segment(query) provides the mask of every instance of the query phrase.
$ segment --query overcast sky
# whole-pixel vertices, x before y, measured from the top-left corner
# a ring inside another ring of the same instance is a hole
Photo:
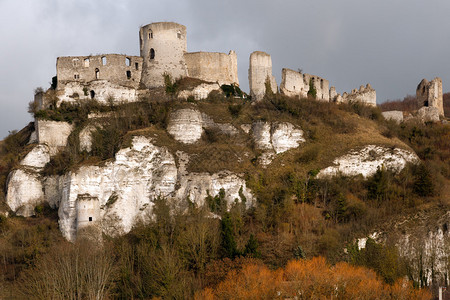
[[[257,50],[267,52],[272,56],[273,72],[279,85],[281,79],[281,69],[285,67],[324,77],[341,93],[369,83],[377,90],[377,103],[415,93],[415,88],[422,78],[431,79],[439,75],[443,80],[444,92],[448,91],[447,86],[450,80],[450,0],[442,0],[227,0],[18,0],[0,0],[0,138],[5,137],[11,130],[23,128],[31,119],[27,111],[28,102],[33,99],[34,89],[38,87],[48,88],[52,77],[56,74],[56,57],[61,56],[116,53],[139,55],[138,27],[154,22],[171,21],[186,25],[188,34],[188,51],[237,52],[240,85],[248,93],[248,63],[250,53]]]

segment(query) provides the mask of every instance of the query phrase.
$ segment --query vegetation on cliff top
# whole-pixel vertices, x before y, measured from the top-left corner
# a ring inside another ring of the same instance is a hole
[[[91,104],[80,106],[63,105],[60,109],[37,112],[40,118],[71,121],[76,128],[70,137],[67,149],[53,158],[43,174],[61,174],[82,164],[100,163],[113,158],[118,149],[128,146],[132,135],[149,135],[157,145],[165,146],[172,151],[181,150],[197,157],[189,167],[190,171],[211,172],[226,168],[243,174],[257,199],[257,205],[248,211],[236,202],[227,213],[221,206],[221,195],[210,195],[209,207],[196,207],[192,204],[188,212],[179,212],[163,199],[155,199],[155,218],[147,224],[139,224],[126,236],[105,239],[104,247],[97,255],[110,258],[96,265],[96,271],[109,270],[103,293],[116,298],[162,298],[226,297],[224,293],[250,292],[251,288],[234,291],[229,276],[245,281],[281,283],[266,286],[271,292],[296,288],[323,288],[323,295],[329,296],[328,287],[318,277],[305,287],[297,286],[301,274],[316,272],[332,286],[339,277],[353,283],[368,279],[380,293],[394,293],[402,287],[396,282],[411,271],[394,247],[369,243],[367,250],[359,251],[351,247],[354,238],[368,233],[387,220],[424,209],[448,208],[449,204],[442,195],[448,190],[450,177],[450,129],[448,125],[409,123],[400,125],[383,120],[378,109],[355,104],[340,105],[274,95],[260,103],[252,104],[243,99],[226,98],[217,94],[204,101],[195,102],[166,100],[157,101],[145,100],[138,103],[101,107]],[[19,291],[28,297],[49,298],[57,282],[43,282],[46,272],[66,272],[77,278],[82,270],[63,270],[55,261],[70,262],[78,257],[80,264],[91,254],[82,247],[65,243],[57,231],[55,213],[38,206],[36,218],[25,219],[16,217],[0,219],[0,240],[2,260],[0,264],[0,291]],[[215,131],[207,132],[198,144],[187,146],[175,141],[165,131],[170,111],[185,107],[193,107],[207,114],[219,123],[229,122],[238,128],[255,120],[292,122],[304,130],[307,142],[300,147],[279,155],[267,169],[260,168],[254,161],[260,153],[244,133],[231,137]],[[368,143],[413,148],[423,161],[423,165],[407,167],[397,175],[382,169],[369,179],[340,177],[319,180],[315,177],[317,170],[326,166],[337,156]],[[3,189],[8,174],[27,151],[26,143],[32,127],[9,136],[1,145],[0,173]],[[78,144],[78,135],[82,127],[89,124],[88,112],[108,112],[108,116],[97,121],[92,154],[80,151]],[[73,281],[64,287],[82,297],[88,297],[86,286],[75,286]],[[342,261],[371,268],[378,277],[366,270],[345,265]],[[419,292],[403,286],[414,297],[426,297]],[[332,267],[320,259],[308,260],[318,256],[326,257]],[[211,218],[211,211],[219,215],[221,219]],[[357,278],[347,278],[348,273],[355,273]],[[277,271],[268,270],[262,263],[271,269],[284,268]],[[347,243],[351,251],[343,252]],[[296,257],[307,261],[291,261]],[[256,277],[248,277],[252,269]],[[243,160],[237,163],[236,154]],[[393,285],[387,287],[381,280]]]

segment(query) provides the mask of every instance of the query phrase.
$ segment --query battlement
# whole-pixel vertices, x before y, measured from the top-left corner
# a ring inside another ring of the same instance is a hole
[[[142,57],[136,56],[131,56],[119,54],[104,54],[106,55],[86,56],[80,56],[58,57],[56,66],[57,72],[57,89],[62,89],[70,82],[77,82],[84,84],[97,80],[106,80],[114,84],[132,88],[138,88],[141,80],[141,76],[143,61]]]

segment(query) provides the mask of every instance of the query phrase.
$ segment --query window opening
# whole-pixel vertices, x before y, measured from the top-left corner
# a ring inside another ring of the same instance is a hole
[[[90,61],[89,57],[88,59],[87,57],[84,61],[84,67],[89,67]]]
[[[79,59],[73,59],[73,65],[74,67],[78,67],[79,65]]]
[[[125,61],[126,65],[126,66],[130,66],[131,62],[130,58],[127,57]]]
[[[131,79],[131,71],[127,70],[129,71],[126,71],[127,79]]]
[[[149,36],[148,34],[150,40],[151,39],[153,38],[153,34],[152,30],[149,30]]]
[[[181,32],[179,31],[178,30],[177,35],[178,39],[181,39]]]
[[[93,218],[91,217],[89,217],[89,222],[92,222]]]
[[[95,95],[95,91],[93,89],[92,91],[91,89],[90,94],[91,99],[94,99]]]
[[[74,74],[74,79],[79,79],[79,74]]]
[[[107,61],[107,59],[104,55],[101,59],[102,59],[102,65],[106,65]]]
[[[95,71],[95,78],[98,79],[99,79],[99,73],[100,73],[98,68],[96,68]]]
[[[155,51],[152,47],[150,50],[150,59],[154,59],[155,57]]]
[[[137,63],[135,63],[135,69],[138,70],[139,68],[139,64]]]

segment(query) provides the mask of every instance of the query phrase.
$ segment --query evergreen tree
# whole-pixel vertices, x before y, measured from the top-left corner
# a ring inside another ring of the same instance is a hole
[[[233,258],[238,255],[237,246],[233,232],[233,225],[232,220],[229,213],[225,213],[222,218],[221,225],[221,248],[222,256],[225,257]]]

